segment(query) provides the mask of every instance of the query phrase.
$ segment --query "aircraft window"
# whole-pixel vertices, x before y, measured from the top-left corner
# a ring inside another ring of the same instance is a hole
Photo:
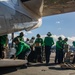
[[[29,1],[31,0],[20,0],[23,2]]]

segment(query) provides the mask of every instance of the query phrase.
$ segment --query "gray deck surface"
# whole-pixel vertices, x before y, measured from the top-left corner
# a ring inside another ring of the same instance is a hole
[[[31,65],[29,67],[25,68],[24,66],[18,67],[14,67],[4,68],[0,68],[0,75],[75,75],[75,70],[71,69],[62,69],[61,70],[60,65],[55,65],[54,62],[54,55],[52,52],[51,56],[51,60],[49,66],[46,66],[44,62],[43,64],[41,63],[31,63]]]

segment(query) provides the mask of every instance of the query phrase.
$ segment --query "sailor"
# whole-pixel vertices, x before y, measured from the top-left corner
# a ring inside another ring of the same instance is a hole
[[[65,57],[67,52],[68,52],[69,48],[69,45],[67,44],[68,38],[64,38],[63,42],[62,40],[63,46],[63,56],[62,61],[63,63],[63,58]]]
[[[68,43],[67,45],[68,38],[66,38],[61,42],[63,42],[63,46],[65,50],[65,52],[68,52]]]
[[[72,43],[75,49],[75,41],[72,42]]]
[[[19,36],[15,37],[13,40],[13,41],[17,38],[21,41],[25,42],[24,41],[24,37],[23,39],[24,33],[22,32],[20,32]]]
[[[12,45],[13,44],[11,48],[9,49],[12,50],[14,49],[15,52],[14,53],[16,52],[14,47],[15,45],[15,43],[13,43],[16,39],[18,39],[23,42],[25,42],[23,37],[24,35],[23,31],[22,33],[21,31],[18,36],[15,37],[12,41]],[[14,58],[14,54],[11,55],[11,52],[10,54],[11,58],[10,56],[11,59]]]
[[[72,63],[73,64],[75,64],[75,41],[72,42],[72,43],[74,47],[74,57]]]
[[[36,61],[38,61],[42,63],[43,63],[42,60],[42,52],[43,40],[40,35],[41,34],[37,34],[36,36],[37,38],[35,40],[35,49],[36,57]]]
[[[46,59],[45,57],[46,61],[46,65],[48,65],[50,60],[48,59],[50,59],[51,49],[51,48],[54,44],[53,38],[50,36],[53,35],[49,32],[48,31],[47,35],[44,40],[45,48],[45,53],[46,57],[45,55]]]
[[[55,59],[55,63],[57,63],[57,60],[59,64],[62,63],[62,59],[61,61],[63,54],[63,49],[62,44],[63,46],[62,42],[62,38],[60,37],[59,37],[57,42],[56,43],[56,54]]]
[[[16,52],[15,57],[19,59],[23,59],[23,60],[27,59],[31,51],[30,48],[31,47],[24,42],[19,40],[19,38],[17,38],[13,41],[15,44]]]
[[[2,35],[4,36],[0,36],[0,58],[6,58],[6,49],[8,46],[8,36],[6,35]]]
[[[34,47],[35,37],[34,36],[32,37],[31,38],[29,42],[31,50],[31,52],[29,56],[30,57],[28,57],[30,62],[35,62],[35,48]]]
[[[29,41],[31,40],[28,38],[27,37],[25,43],[29,45],[30,47]]]
[[[33,46],[34,45],[35,37],[34,36],[30,39],[29,44],[30,42],[30,46]]]

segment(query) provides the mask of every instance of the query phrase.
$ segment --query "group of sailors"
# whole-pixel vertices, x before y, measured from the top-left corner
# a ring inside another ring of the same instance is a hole
[[[16,52],[11,58],[17,59],[15,58],[20,59],[27,59],[29,63],[30,62],[38,62],[43,63],[43,59],[41,58],[43,58],[43,54],[45,54],[45,57],[46,65],[48,65],[50,61],[51,49],[54,44],[54,40],[51,33],[49,32],[48,31],[46,38],[45,36],[44,41],[41,37],[40,34],[37,34],[36,37],[37,38],[33,37],[29,40],[28,37],[25,42],[23,36],[24,38],[24,35],[22,31],[19,35],[19,36],[14,37],[14,40],[13,38],[12,43],[15,43],[15,46]],[[65,55],[68,51],[68,43],[67,45],[68,38],[65,38],[63,41],[62,37],[59,37],[57,42],[56,43],[56,50],[55,61],[53,62],[58,63],[60,64],[64,62],[64,57]],[[0,57],[2,60],[5,56],[4,57],[5,53],[4,55],[5,50],[8,46],[7,42],[8,40],[7,35],[2,35],[4,36],[0,36]],[[75,46],[74,42],[73,40],[73,43]]]

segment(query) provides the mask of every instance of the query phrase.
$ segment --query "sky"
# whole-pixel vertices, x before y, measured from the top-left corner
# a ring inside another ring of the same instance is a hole
[[[22,31],[24,32],[24,38],[26,41],[26,38],[32,38],[30,37],[35,36],[35,38],[38,33],[40,34],[43,39],[49,31],[50,32],[52,33],[52,36],[55,42],[56,42],[58,37],[60,36],[64,39],[66,36],[68,39],[68,44],[72,45],[72,42],[75,41],[75,12],[70,12],[72,13],[67,13],[63,14],[55,15],[50,16],[42,17],[42,23],[41,27],[38,28],[27,32],[26,31]],[[20,32],[16,32],[18,33],[15,33],[15,36],[19,35]],[[9,34],[9,37],[11,37],[11,34]]]

